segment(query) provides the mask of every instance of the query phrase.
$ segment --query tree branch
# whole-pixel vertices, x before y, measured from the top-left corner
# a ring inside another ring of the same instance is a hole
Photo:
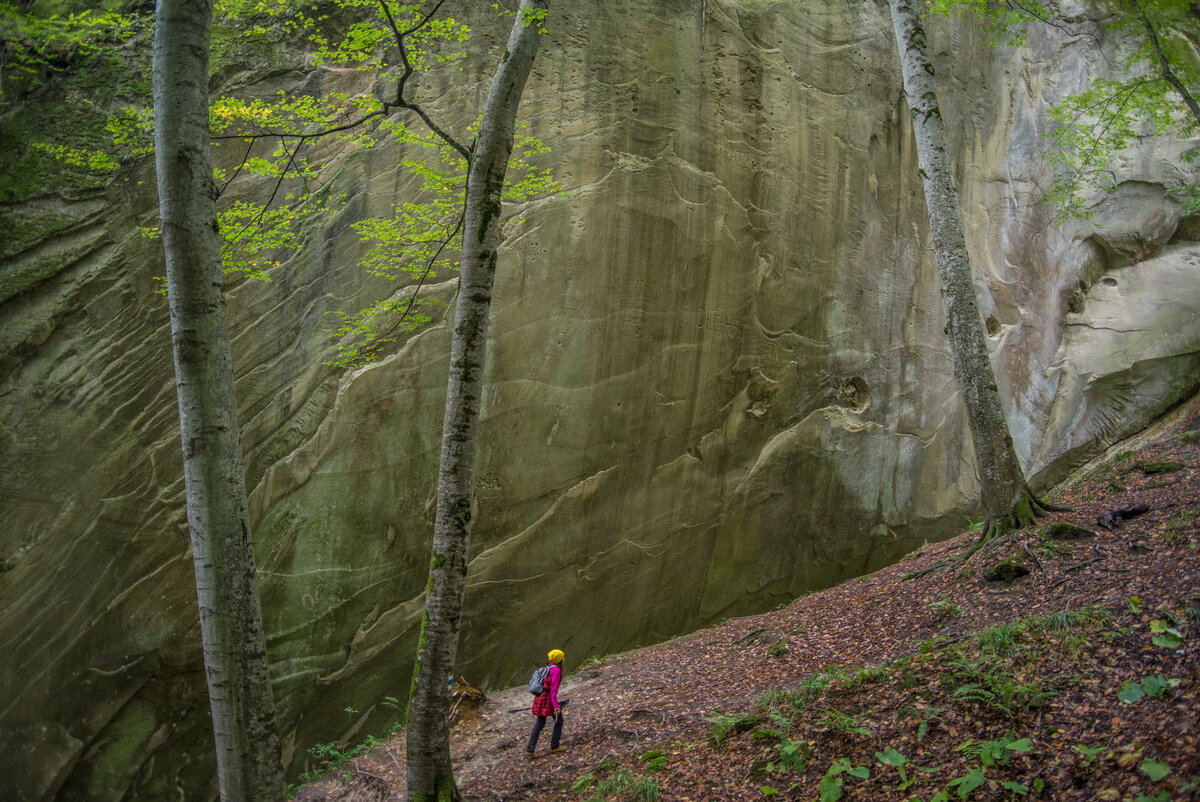
[[[415,112],[435,134],[458,152],[469,165],[472,159],[471,151],[456,140],[453,136],[437,125],[422,107],[404,98],[404,92],[408,80],[414,72],[405,42],[405,38],[425,25],[445,0],[440,0],[422,21],[407,31],[401,33],[385,0],[379,0],[379,5],[396,40],[405,69],[398,81],[395,102],[384,102],[385,109],[395,107],[402,108]]]
[[[1143,24],[1158,61],[1161,74],[1166,81],[1174,88],[1190,111],[1200,125],[1200,106],[1174,72],[1167,57],[1160,44],[1156,31],[1137,0],[1130,0]]]

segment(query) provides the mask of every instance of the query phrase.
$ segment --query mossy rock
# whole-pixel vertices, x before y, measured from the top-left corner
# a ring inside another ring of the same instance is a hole
[[[1032,572],[1023,562],[1014,558],[1007,558],[996,563],[985,570],[984,577],[988,582],[1004,582],[1009,583]]]
[[[1078,540],[1095,537],[1094,531],[1066,522],[1055,522],[1039,528],[1039,533],[1041,537],[1059,541],[1070,540]]]
[[[786,639],[781,639],[768,648],[767,652],[770,657],[780,657],[789,653],[790,650]]]
[[[1176,472],[1183,468],[1183,464],[1173,461],[1142,462],[1139,466],[1145,475],[1157,475]]]

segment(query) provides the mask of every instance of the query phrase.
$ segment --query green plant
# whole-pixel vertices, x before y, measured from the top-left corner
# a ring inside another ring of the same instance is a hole
[[[1011,655],[1015,649],[1015,642],[1018,636],[1025,633],[1027,626],[1022,620],[998,625],[978,632],[975,636],[975,640],[982,650],[998,655]]]
[[[907,776],[906,768],[907,758],[892,747],[889,747],[881,752],[876,751],[875,756],[878,761],[886,766],[893,767],[897,769],[900,782],[894,789],[898,791],[902,791],[906,789],[916,781],[915,777],[911,779]]]
[[[633,799],[639,802],[656,802],[660,797],[660,792],[657,779],[650,777],[643,777],[633,782],[631,789]]]
[[[594,783],[595,779],[594,773],[587,773],[576,780],[576,782],[571,785],[571,791],[575,793],[581,793],[589,788]]]
[[[778,753],[775,759],[767,763],[766,771],[777,774],[782,774],[792,771],[803,773],[806,769],[807,763],[812,758],[811,745],[807,740],[784,740],[779,746]]]
[[[843,686],[844,690],[849,690],[867,685],[878,683],[886,679],[890,676],[890,672],[888,668],[883,666],[861,669],[850,676],[844,681]]]
[[[930,603],[930,606],[939,610],[951,618],[956,617],[961,613],[961,608],[956,604],[947,598]]]
[[[1182,642],[1184,635],[1178,622],[1159,619],[1155,619],[1150,622],[1153,643],[1160,647],[1173,649],[1178,647]]]
[[[1167,776],[1170,772],[1170,767],[1168,763],[1147,758],[1140,764],[1139,769],[1148,776],[1151,782],[1159,782]]]
[[[1161,698],[1167,690],[1177,687],[1181,684],[1181,680],[1173,678],[1167,678],[1160,674],[1145,677],[1141,683],[1129,681],[1124,684],[1118,693],[1118,699],[1128,704],[1132,704],[1145,696],[1153,698]]]
[[[823,719],[833,730],[848,737],[852,735],[869,736],[871,733],[870,729],[863,724],[860,717],[847,714],[834,708],[826,709]]]
[[[1196,526],[1196,520],[1200,512],[1197,508],[1193,506],[1172,515],[1166,522],[1163,535],[1166,542],[1172,544],[1183,541],[1185,537],[1185,533],[1188,528]]]
[[[1081,745],[1077,745],[1071,748],[1073,752],[1080,757],[1080,763],[1083,768],[1090,768],[1098,756],[1106,751],[1106,747],[1102,746],[1093,747],[1089,747]]]
[[[917,733],[917,739],[918,743],[922,743],[927,736],[930,728],[934,723],[941,722],[945,713],[948,712],[946,709],[934,706],[928,706],[918,712],[918,716],[920,720]]]
[[[820,802],[835,802],[842,797],[844,780],[842,775],[847,775],[863,780],[868,779],[870,775],[869,768],[865,766],[854,766],[848,758],[839,758],[832,763],[818,784],[818,789]]]
[[[967,774],[951,780],[948,784],[949,787],[956,789],[960,799],[966,800],[974,790],[983,784],[986,778],[982,769],[975,769],[967,773]]]
[[[602,799],[614,795],[624,792],[633,782],[633,776],[631,771],[626,766],[618,769],[596,786],[597,793]]]
[[[830,689],[835,683],[845,680],[848,676],[846,670],[842,666],[830,665],[822,671],[808,677],[798,685],[798,691],[803,698],[811,700]]]
[[[986,768],[996,765],[1009,765],[1013,752],[1029,752],[1032,748],[1032,741],[1028,738],[1015,739],[1011,737],[1014,733],[1010,733],[1000,739],[981,742],[970,740],[958,747],[958,751],[962,752],[969,757],[974,757],[978,759],[982,767]]]
[[[715,714],[704,718],[704,720],[714,725],[712,738],[716,745],[721,744],[730,734],[743,733],[754,729],[765,721],[762,716],[751,714],[735,715]]]

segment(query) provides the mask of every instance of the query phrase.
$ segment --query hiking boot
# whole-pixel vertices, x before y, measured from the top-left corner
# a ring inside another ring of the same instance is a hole
[[[525,750],[526,760],[533,760],[535,756],[534,750]]]
[[[561,745],[556,747],[552,748],[551,753],[554,754],[560,753],[566,751],[566,747]]]

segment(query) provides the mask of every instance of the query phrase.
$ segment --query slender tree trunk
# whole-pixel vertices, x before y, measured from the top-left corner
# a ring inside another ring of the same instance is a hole
[[[473,513],[475,464],[492,289],[497,260],[502,186],[513,144],[517,108],[539,45],[540,15],[548,9],[548,0],[522,0],[501,62],[491,84],[468,176],[459,291],[456,304],[431,560],[424,621],[414,673],[407,737],[408,796],[410,800],[455,800],[460,798],[453,777],[449,751],[449,684],[456,661]]]
[[[1040,506],[1029,491],[1011,439],[986,344],[986,337],[974,294],[973,278],[962,227],[958,193],[951,169],[946,138],[935,89],[933,66],[928,56],[925,35],[914,0],[889,0],[907,95],[916,138],[917,151],[938,266],[945,315],[955,371],[966,408],[982,490],[982,506],[988,521],[985,537],[993,530],[1030,522]]]
[[[205,666],[215,738],[219,788],[223,801],[283,800],[284,787],[247,510],[215,203],[217,193],[209,152],[208,101],[208,61],[212,0],[158,0],[153,58],[156,163],[184,465],[187,511],[195,570]]]

